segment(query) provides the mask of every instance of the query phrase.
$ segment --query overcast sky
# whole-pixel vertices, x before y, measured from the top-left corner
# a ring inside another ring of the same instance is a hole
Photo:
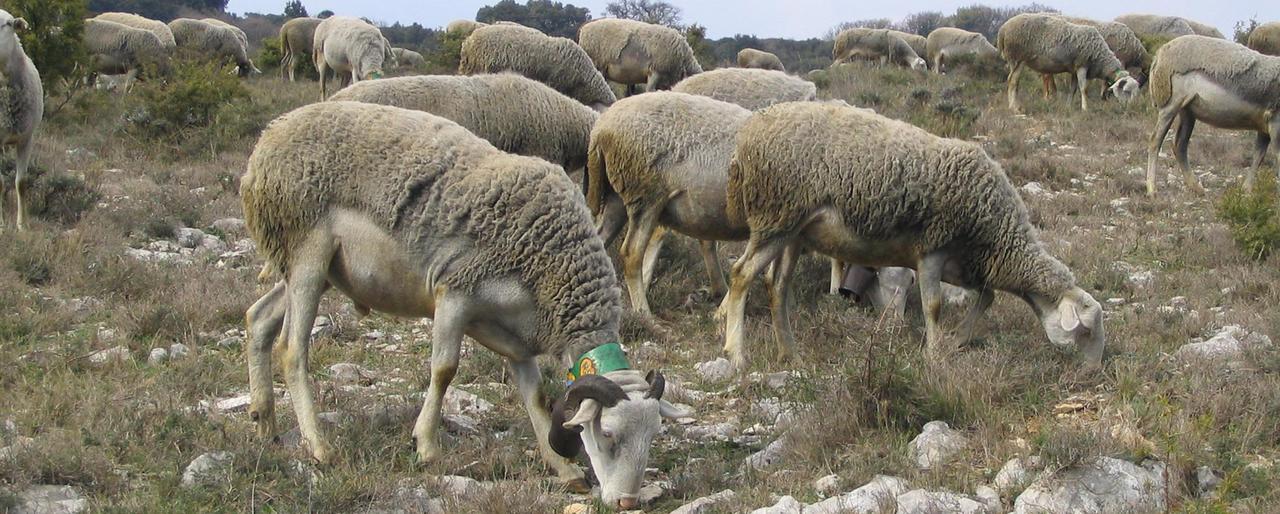
[[[956,7],[978,3],[993,5],[1024,5],[1032,0],[1010,2],[994,0],[904,0],[893,2],[852,2],[847,0],[669,0],[683,10],[683,22],[695,22],[708,27],[708,37],[719,38],[739,34],[800,39],[819,36],[838,22],[872,18],[887,18],[898,20],[911,13],[931,10],[950,14]],[[1229,37],[1236,21],[1259,15],[1261,21],[1269,21],[1268,14],[1276,12],[1276,1],[1248,0],[1078,0],[1074,1],[1040,1],[1073,15],[1105,19],[1132,12],[1146,12],[1183,16],[1216,26]],[[474,17],[478,8],[497,2],[490,0],[302,0],[312,15],[328,8],[338,14],[362,16],[381,22],[419,23],[428,27],[441,27],[454,19]],[[251,12],[280,13],[286,0],[231,0],[227,10],[238,13]],[[585,0],[566,2],[589,9],[592,17],[600,17],[608,0]]]

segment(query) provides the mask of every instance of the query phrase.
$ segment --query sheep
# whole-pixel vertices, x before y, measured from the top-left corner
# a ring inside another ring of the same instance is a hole
[[[947,356],[955,347],[939,324],[943,281],[978,292],[978,297],[956,334],[964,338],[1000,289],[1019,296],[1032,307],[1052,343],[1061,346],[1074,345],[1089,368],[1100,367],[1105,341],[1100,303],[1078,286],[1071,271],[1042,247],[1022,200],[998,164],[975,143],[938,137],[911,125],[840,103],[799,102],[779,104],[755,113],[739,131],[729,176],[727,195],[730,216],[745,219],[751,233],[746,248],[732,267],[730,288],[716,315],[725,321],[725,350],[740,368],[747,363],[743,344],[745,299],[751,280],[768,264],[781,259],[774,267],[774,321],[786,330],[787,289],[799,251],[804,247],[855,265],[915,268],[925,316],[927,353],[933,360]]]
[[[927,37],[917,34],[904,32],[890,29],[889,33],[897,36],[905,41],[919,57],[924,58],[927,53]],[[930,64],[926,61],[926,65]]]
[[[236,65],[239,76],[244,77],[252,73],[260,73],[248,57],[248,50],[239,33],[224,24],[216,24],[200,20],[185,18],[179,18],[168,23],[179,49],[184,49],[202,57],[217,62],[233,61]]]
[[[1256,51],[1267,55],[1280,56],[1280,22],[1269,22],[1258,26],[1250,33],[1247,46]]]
[[[543,83],[597,111],[601,111],[616,102],[616,97],[583,48],[566,38],[548,36],[534,29],[512,24],[497,24],[476,29],[462,44],[459,74],[494,73],[512,71]]]
[[[1187,152],[1190,137],[1198,120],[1219,128],[1256,131],[1255,157],[1246,179],[1246,186],[1251,188],[1270,148],[1273,153],[1280,147],[1280,58],[1266,55],[1229,41],[1203,36],[1182,36],[1166,44],[1157,52],[1149,83],[1151,100],[1159,113],[1148,146],[1147,195],[1155,195],[1155,168],[1157,156],[1176,116],[1180,121],[1174,142],[1174,154],[1187,185],[1194,190],[1203,190],[1188,165]]]
[[[744,68],[753,68],[785,72],[786,71],[784,66],[776,54],[751,48],[744,48],[738,52],[737,57],[738,66]]]
[[[657,247],[652,245],[664,227],[698,239],[714,292],[722,295],[727,288],[716,251],[716,241],[741,241],[748,236],[745,223],[726,214],[725,187],[736,131],[752,112],[740,106],[706,97],[671,91],[648,93],[621,100],[603,114],[591,132],[587,171],[589,175],[588,205],[599,217],[605,215],[608,204],[625,205],[626,234],[621,249],[624,275],[633,310],[644,315],[651,314],[647,299],[647,287]],[[616,232],[606,235],[606,244]]]
[[[136,28],[103,19],[85,19],[83,35],[84,46],[90,58],[90,70],[93,74],[92,80],[96,80],[97,75],[113,75],[126,74],[124,87],[127,92],[133,79],[150,67],[159,73],[166,73],[169,69],[170,53],[155,32],[149,30]]]
[[[1126,25],[1141,37],[1158,37],[1170,39],[1185,35],[1192,35],[1197,33],[1185,19],[1172,16],[1167,16],[1148,14],[1129,14],[1116,17],[1115,21]]]
[[[606,18],[594,20],[583,25],[579,30],[579,42],[599,71],[608,79],[627,86],[628,94],[633,94],[636,85],[646,84],[646,91],[666,90],[687,77],[704,72],[684,36],[673,28],[627,19]]]
[[[487,23],[463,19],[460,19],[449,22],[445,29],[445,33],[463,38],[467,37],[478,28],[488,26]]]
[[[585,168],[591,130],[599,115],[595,111],[541,83],[516,74],[506,73],[489,75],[457,76],[436,75],[405,77],[361,82],[332,95],[330,101],[354,101],[385,105],[426,112],[454,121],[504,152],[541,158],[560,166],[567,172],[574,173]]]
[[[1226,39],[1222,33],[1217,28],[1197,21],[1186,18],[1181,19],[1188,24],[1196,35],[1220,39]]]
[[[426,61],[422,54],[412,50],[397,47],[393,47],[391,51],[396,62],[396,67],[407,67],[411,69],[420,69],[426,66]]]
[[[14,17],[5,10],[0,10],[0,63],[3,67],[3,77],[0,81],[0,92],[5,108],[0,116],[0,121],[3,125],[3,145],[15,147],[14,201],[15,225],[19,231],[26,227],[26,215],[22,197],[24,178],[29,166],[34,148],[34,140],[42,120],[44,109],[42,81],[37,69],[22,47],[17,31],[29,29],[26,19]],[[0,224],[4,223],[4,214],[9,210],[7,206],[0,206]],[[6,203],[9,196],[0,192],[0,197]]]
[[[363,80],[382,78],[384,64],[391,51],[379,29],[359,18],[343,16],[333,16],[324,20],[317,26],[313,39],[313,58],[320,76],[321,100],[327,98],[328,94],[326,71],[332,69],[342,87]]]
[[[236,26],[216,18],[204,18],[199,20],[212,25],[223,27],[230,30],[235,34],[237,39],[246,50],[249,48],[249,44],[247,36],[243,30]]]
[[[722,101],[736,104],[749,110],[758,110],[777,103],[792,101],[810,101],[816,99],[816,86],[812,83],[778,71],[742,68],[721,68],[689,77],[674,86],[671,91],[710,97]]]
[[[853,28],[844,30],[837,35],[833,47],[833,64],[841,64],[859,60],[878,60],[881,64],[890,63],[916,70],[923,70],[927,68],[925,61],[918,55],[906,41],[884,29]]]
[[[982,34],[951,27],[944,27],[933,30],[927,37],[925,54],[932,69],[937,73],[944,73],[946,69],[946,61],[952,57],[962,55],[973,55],[981,58],[998,56],[999,52]]]
[[[1141,84],[1145,83],[1150,71],[1151,59],[1145,46],[1133,30],[1123,24],[1116,22],[1101,21],[1078,17],[1060,16],[1064,20],[1077,25],[1083,25],[1095,27],[1102,34],[1107,45],[1125,68]],[[1044,82],[1050,86],[1050,92],[1057,92],[1051,77]],[[1105,93],[1106,85],[1104,80],[1102,87]]]
[[[1082,110],[1087,110],[1086,84],[1088,79],[1098,78],[1113,81],[1110,89],[1119,100],[1126,102],[1131,101],[1137,94],[1140,86],[1111,51],[1097,28],[1073,24],[1053,15],[1035,14],[1021,14],[1012,18],[1000,28],[997,38],[997,47],[1010,67],[1007,88],[1009,107],[1016,112],[1022,112],[1017,97],[1018,78],[1024,66],[1043,74],[1074,73],[1079,88]]]
[[[443,451],[437,438],[444,394],[457,369],[464,334],[508,360],[544,460],[572,490],[588,490],[583,472],[568,460],[585,448],[601,484],[605,504],[634,509],[650,446],[663,418],[690,414],[662,400],[664,381],[660,373],[628,370],[619,347],[620,298],[612,266],[577,190],[560,169],[539,159],[503,153],[457,124],[431,114],[357,102],[323,102],[302,107],[277,119],[265,130],[250,157],[240,189],[248,231],[273,268],[285,276],[246,312],[252,417],[262,437],[275,436],[270,351],[278,334],[286,341],[285,374],[303,437],[317,461],[332,462],[334,451],[320,432],[306,369],[310,331],[322,293],[332,286],[364,307],[403,317],[432,317],[431,382],[412,434],[422,461],[438,459]],[[538,391],[543,381],[537,355],[557,357],[578,375],[550,416]]]
[[[174,51],[176,44],[173,33],[165,23],[134,14],[130,13],[116,12],[105,12],[94,17],[94,19],[114,22],[131,27],[150,31],[156,34],[161,41],[162,45],[170,52]]]
[[[315,29],[323,20],[312,17],[301,17],[291,19],[284,23],[280,30],[279,36],[283,57],[281,63],[281,70],[282,78],[286,77],[290,82],[294,82],[297,64],[303,59],[312,55]]]

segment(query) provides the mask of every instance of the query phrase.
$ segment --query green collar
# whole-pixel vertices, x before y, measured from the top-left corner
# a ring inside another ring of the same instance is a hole
[[[602,375],[614,371],[631,369],[625,353],[619,343],[612,342],[597,347],[585,353],[577,359],[567,374],[567,380],[570,384],[579,378],[589,375]]]

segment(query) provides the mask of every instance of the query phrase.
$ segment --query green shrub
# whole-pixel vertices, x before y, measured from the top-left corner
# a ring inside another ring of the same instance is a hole
[[[19,32],[23,48],[39,71],[47,95],[75,82],[87,59],[82,40],[83,21],[86,16],[85,0],[8,0],[2,6],[14,16],[24,18],[29,26],[29,30]]]
[[[1172,40],[1172,38],[1158,35],[1139,35],[1139,38],[1149,53],[1154,56],[1158,49],[1168,42]]]
[[[440,50],[432,54],[428,60],[434,65],[451,70],[457,70],[460,63],[461,49],[463,41],[467,38],[459,33],[442,32],[440,36]]]
[[[1227,223],[1238,246],[1250,257],[1257,260],[1265,259],[1280,243],[1280,215],[1277,211],[1277,203],[1280,199],[1276,177],[1269,170],[1258,174],[1253,191],[1237,187],[1230,190],[1223,197],[1218,207],[1219,215]]]
[[[178,151],[164,154],[172,159],[204,151],[214,155],[231,144],[249,135],[257,133],[269,120],[264,110],[255,108],[248,90],[239,78],[226,72],[218,64],[179,60],[174,67],[174,72],[169,80],[146,83],[136,87],[140,106],[126,114],[128,132],[149,144],[158,143],[167,145]]]

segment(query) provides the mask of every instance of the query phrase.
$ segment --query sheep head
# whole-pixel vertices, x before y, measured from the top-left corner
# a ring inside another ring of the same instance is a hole
[[[16,52],[21,52],[21,45],[17,33],[18,30],[26,30],[28,26],[27,22],[22,18],[16,18],[6,11],[0,9],[0,61],[7,62],[8,56],[12,55]]]
[[[1093,366],[1100,366],[1105,345],[1105,335],[1103,327],[1103,311],[1101,305],[1089,294],[1078,287],[1073,287],[1055,299],[1032,294],[1032,303],[1051,342],[1060,347],[1075,347],[1086,365]]]
[[[1131,102],[1138,97],[1141,85],[1138,80],[1133,77],[1126,71],[1122,71],[1116,74],[1118,75],[1115,81],[1108,89],[1114,97],[1125,103]]]
[[[650,370],[642,387],[625,386],[601,375],[589,375],[576,379],[552,409],[552,425],[548,438],[551,448],[561,455],[572,459],[585,449],[601,487],[601,499],[607,505],[625,510],[636,508],[651,445],[655,436],[660,432],[662,418],[684,417],[690,414],[663,400],[665,381],[661,373]]]

